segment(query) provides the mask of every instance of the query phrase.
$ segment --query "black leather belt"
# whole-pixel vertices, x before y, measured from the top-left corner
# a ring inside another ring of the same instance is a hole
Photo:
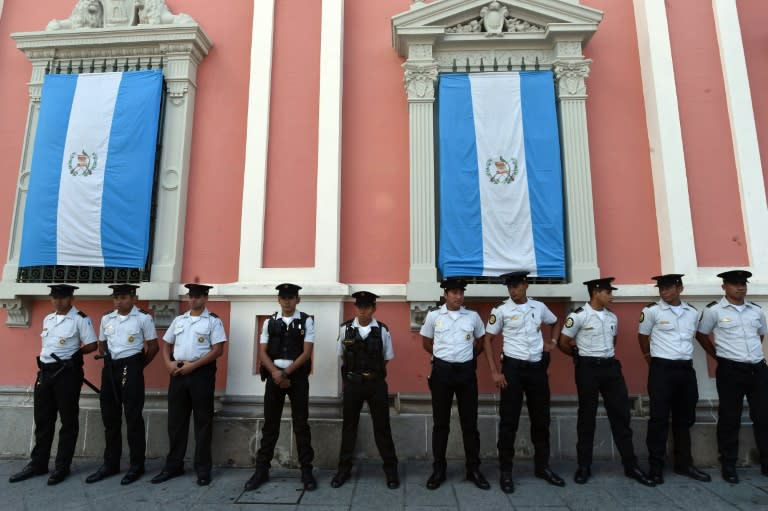
[[[659,357],[652,357],[651,362],[656,365],[671,367],[689,368],[692,367],[692,360],[682,359],[672,360],[674,359],[667,359]]]

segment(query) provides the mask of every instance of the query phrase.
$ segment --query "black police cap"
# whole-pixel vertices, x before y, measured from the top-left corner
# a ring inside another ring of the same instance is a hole
[[[275,287],[278,291],[278,296],[283,297],[296,297],[299,295],[299,291],[302,287],[294,284],[288,283],[282,283]]]
[[[463,278],[459,277],[449,277],[442,280],[440,284],[440,287],[447,291],[451,289],[458,289],[465,290],[467,283]]]
[[[191,296],[206,296],[209,294],[209,290],[213,288],[213,286],[195,283],[188,283],[183,286],[188,289],[188,294]]]
[[[748,278],[752,277],[752,273],[748,271],[744,270],[731,270],[719,274],[716,276],[723,279],[724,283],[740,284],[744,284],[748,283]]]
[[[371,292],[365,291],[358,291],[351,295],[355,300],[355,306],[371,306],[376,304],[376,300],[379,296]]]
[[[50,296],[55,297],[64,297],[73,296],[74,290],[79,289],[79,287],[67,284],[53,284],[48,286],[50,289],[51,287]]]
[[[510,272],[500,275],[501,278],[504,279],[504,284],[507,286],[516,285],[520,283],[527,282],[527,277],[530,272],[524,271],[516,271],[514,272]]]
[[[595,279],[583,282],[583,284],[587,286],[588,290],[598,289],[601,290],[606,289],[610,290],[614,290],[619,289],[610,285],[615,279],[615,277],[606,277],[604,278]]]
[[[136,294],[136,290],[140,287],[139,285],[122,283],[123,284],[114,284],[107,286],[114,291],[113,292],[112,295],[115,296],[123,294],[134,295]]]
[[[656,276],[651,277],[651,279],[656,281],[656,287],[663,287],[673,285],[682,285],[682,278],[685,274],[678,274],[670,273],[672,274],[667,274]]]

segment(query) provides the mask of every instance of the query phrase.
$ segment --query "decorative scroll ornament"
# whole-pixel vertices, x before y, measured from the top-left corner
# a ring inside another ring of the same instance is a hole
[[[61,20],[52,20],[45,30],[50,31],[89,28],[121,27],[140,25],[194,24],[195,20],[191,16],[182,13],[178,14],[171,13],[164,0],[78,0],[69,18]]]
[[[567,96],[580,96],[586,94],[586,89],[585,80],[589,74],[589,66],[592,61],[588,59],[571,62],[567,62],[561,61],[555,62],[553,67],[556,80],[558,81],[560,97]]]
[[[495,0],[481,9],[479,16],[464,23],[459,23],[456,25],[446,28],[446,33],[479,33],[484,32],[487,37],[497,37],[502,36],[504,32],[509,33],[543,32],[545,27],[520,18],[514,17],[509,15],[508,8]]]
[[[404,78],[405,86],[409,99],[434,99],[435,95],[435,84],[438,78],[437,64],[421,65],[416,65],[406,62],[403,66],[405,70]]]

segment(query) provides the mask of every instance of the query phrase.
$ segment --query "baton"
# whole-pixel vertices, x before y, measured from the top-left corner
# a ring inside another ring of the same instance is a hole
[[[71,366],[71,360],[64,361],[58,356],[54,353],[49,354],[54,360],[63,365],[53,374],[52,379],[56,377],[66,366]],[[100,394],[100,389],[90,382],[87,378],[83,377],[83,382],[95,392],[95,393]]]

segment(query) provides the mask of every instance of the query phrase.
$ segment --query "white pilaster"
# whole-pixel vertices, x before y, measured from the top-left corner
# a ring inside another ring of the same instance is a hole
[[[268,148],[274,21],[274,0],[262,0],[253,13],[248,112],[246,139],[245,170],[244,174],[239,267],[239,281],[256,281],[258,270],[262,267],[266,192],[266,181]]]
[[[735,0],[712,0],[725,87],[725,91],[729,114],[733,148],[740,190],[742,211],[750,263],[755,272],[764,274],[768,267],[768,232],[765,227],[768,223],[768,206],[767,202],[749,81],[736,2]]]
[[[692,275],[697,273],[697,265],[688,188],[675,80],[665,4],[664,0],[634,0],[634,5],[650,152],[654,189],[662,273],[673,272]]]

